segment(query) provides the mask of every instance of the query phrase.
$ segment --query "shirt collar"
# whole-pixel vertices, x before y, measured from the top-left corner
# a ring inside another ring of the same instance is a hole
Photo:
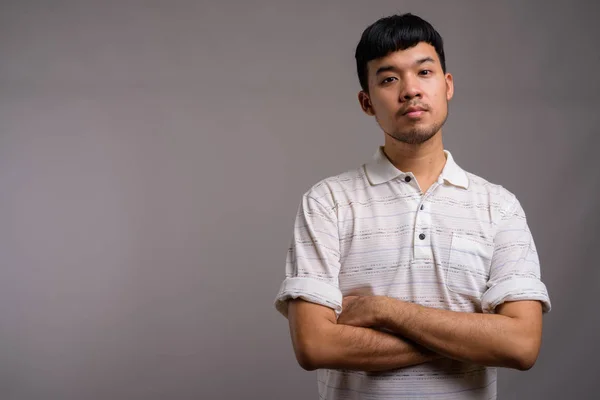
[[[365,169],[368,180],[373,185],[377,185],[408,174],[395,167],[386,156],[383,150],[383,146],[380,146],[373,156],[371,162],[365,164]],[[440,175],[438,182],[446,181],[452,185],[461,187],[467,189],[469,185],[469,180],[465,171],[456,164],[451,154],[448,150],[444,150],[446,158],[446,163]]]

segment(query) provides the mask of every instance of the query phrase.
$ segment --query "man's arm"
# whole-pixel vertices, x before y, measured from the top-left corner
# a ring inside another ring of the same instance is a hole
[[[502,202],[508,204],[502,213],[494,239],[494,250],[487,287],[481,298],[482,313],[463,313],[430,308],[385,297],[353,297],[342,299],[343,311],[338,319],[338,323],[360,326],[378,325],[416,342],[440,354],[454,359],[492,366],[500,366],[524,370],[531,368],[536,360],[540,349],[542,329],[542,312],[550,311],[550,302],[545,286],[541,281],[538,255],[523,209],[514,195],[505,190]]]
[[[286,277],[276,298],[275,306],[280,313],[288,318],[295,354],[301,366],[308,370],[323,368],[345,369],[369,371],[380,371],[394,369],[425,362],[440,356],[426,349],[398,338],[393,334],[380,332],[369,328],[345,326],[337,324],[337,316],[342,310],[342,293],[339,288],[338,274],[341,268],[340,241],[335,201],[324,185],[320,190],[313,189],[303,196],[296,218],[293,236],[286,260]]]
[[[503,303],[496,308],[496,314],[488,314],[457,312],[430,308],[383,296],[347,297],[344,302],[344,310],[337,322],[357,326],[370,326],[375,325],[392,331],[444,356],[462,361],[466,361],[484,365],[505,367],[523,370],[531,369],[537,358],[541,344],[542,324],[542,307],[539,301],[520,301]]]
[[[335,313],[331,308],[301,300],[290,300],[288,314],[289,323],[293,345],[296,357],[299,363],[304,369],[309,370],[324,368],[369,371],[382,371],[400,368],[427,362],[442,357],[437,354],[420,346],[409,342],[390,334],[368,328],[343,325],[337,323]]]

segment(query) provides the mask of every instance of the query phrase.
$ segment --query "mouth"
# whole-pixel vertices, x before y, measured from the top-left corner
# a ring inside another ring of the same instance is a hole
[[[427,109],[423,107],[419,106],[412,106],[414,107],[410,107],[403,112],[402,115],[411,118],[416,118],[420,117],[425,114],[426,111],[427,113]]]
[[[427,111],[421,110],[414,110],[416,111],[411,111],[407,112],[404,114],[403,115],[408,117],[411,118],[416,118],[421,116]]]

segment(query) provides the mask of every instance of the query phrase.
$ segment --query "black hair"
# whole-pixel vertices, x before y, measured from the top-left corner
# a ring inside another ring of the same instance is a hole
[[[395,51],[408,49],[422,42],[428,43],[434,47],[440,60],[443,72],[446,73],[445,57],[442,38],[430,23],[417,16],[409,13],[381,18],[365,29],[357,46],[355,54],[358,77],[362,90],[368,93],[368,78],[367,63],[372,60],[384,57]]]

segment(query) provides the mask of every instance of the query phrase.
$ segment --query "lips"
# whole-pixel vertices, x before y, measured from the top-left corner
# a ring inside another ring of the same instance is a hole
[[[403,115],[412,114],[419,114],[422,112],[426,111],[426,108],[419,106],[414,106],[407,108],[403,113]]]
[[[428,110],[426,107],[418,105],[417,105],[406,108],[404,111],[401,115],[408,118],[413,119],[418,119],[423,116],[424,113]]]

